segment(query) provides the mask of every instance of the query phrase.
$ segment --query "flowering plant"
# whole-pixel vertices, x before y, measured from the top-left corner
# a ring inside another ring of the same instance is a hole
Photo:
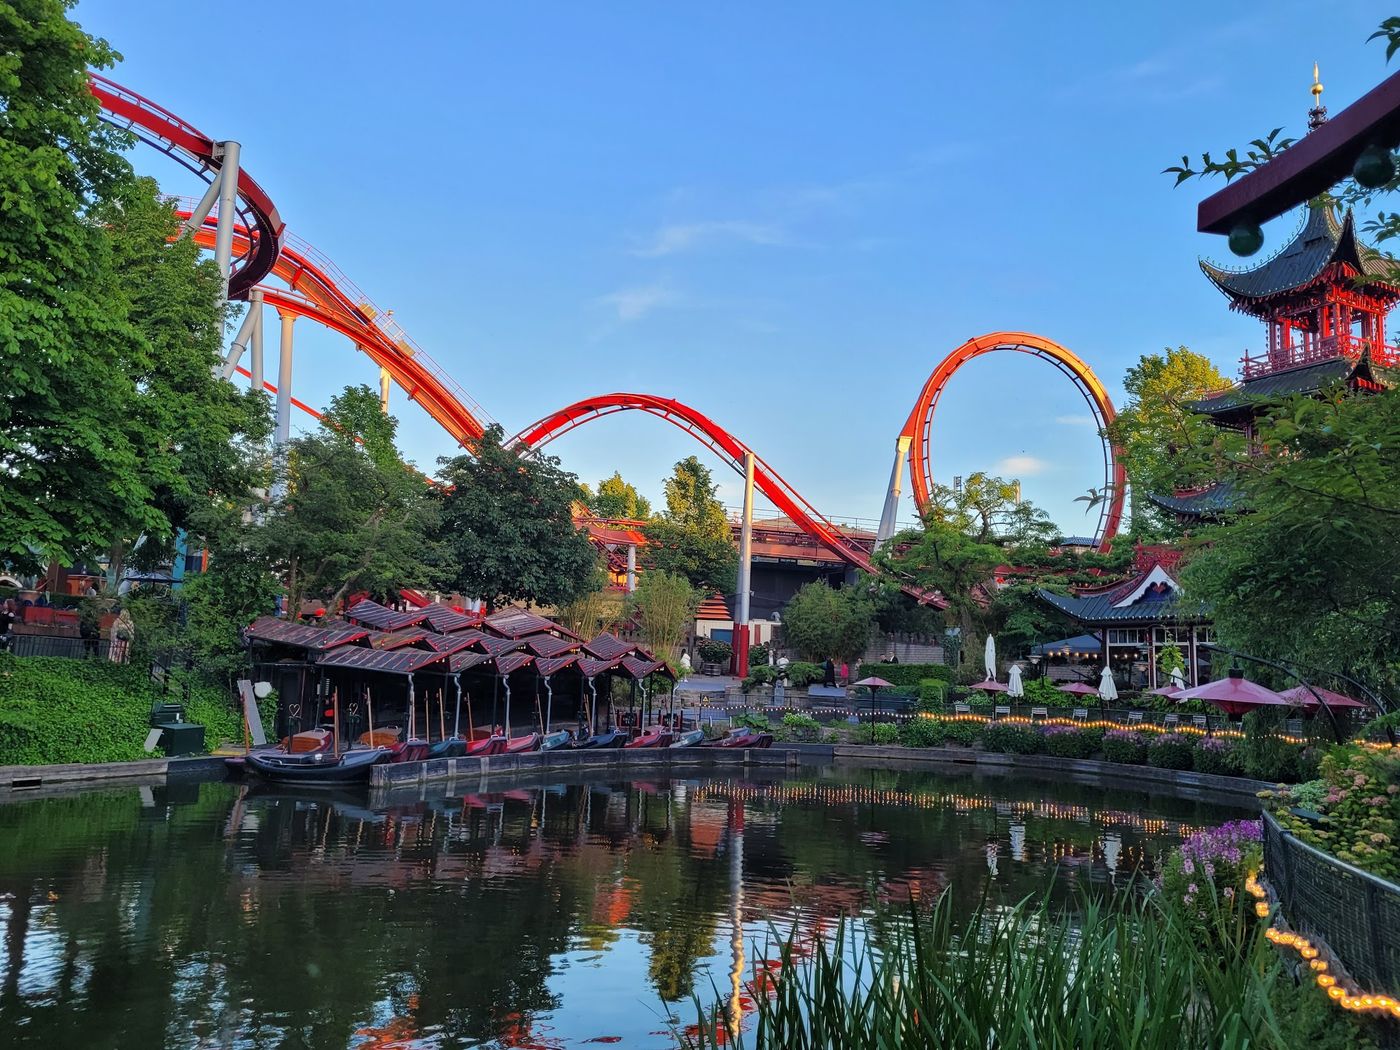
[[[1400,749],[1375,750],[1358,744],[1334,748],[1322,762],[1322,779],[1279,791],[1273,798],[1274,817],[1299,838],[1341,860],[1392,880],[1400,878]],[[1295,806],[1314,811],[1320,819],[1290,812]]]
[[[1239,820],[1189,836],[1168,859],[1158,880],[1158,887],[1170,904],[1180,907],[1192,922],[1208,930],[1217,926],[1223,912],[1233,912],[1235,905],[1242,903],[1245,880],[1250,873],[1258,870],[1262,862],[1262,822],[1257,820]]]

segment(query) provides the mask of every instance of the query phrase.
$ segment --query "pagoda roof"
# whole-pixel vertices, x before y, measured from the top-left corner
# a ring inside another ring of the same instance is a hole
[[[1235,509],[1239,503],[1239,493],[1233,482],[1226,480],[1197,492],[1180,495],[1169,495],[1149,494],[1149,499],[1158,506],[1173,513],[1193,517],[1215,516]]]
[[[1353,215],[1349,210],[1340,222],[1331,203],[1322,199],[1308,203],[1302,227],[1289,243],[1271,257],[1253,268],[1241,271],[1231,271],[1201,260],[1200,266],[1208,278],[1241,310],[1262,315],[1268,312],[1265,301],[1281,294],[1306,287],[1318,279],[1334,263],[1347,263],[1357,274],[1374,278],[1366,284],[1387,286],[1400,296],[1392,281],[1395,260],[1360,242],[1356,233]]]
[[[1182,598],[1180,584],[1173,573],[1175,558],[1151,556],[1151,548],[1144,548],[1141,553],[1149,553],[1149,557],[1140,557],[1138,571],[1128,579],[1106,587],[1066,594],[1041,589],[1037,593],[1040,599],[1080,623],[1090,626],[1113,626],[1203,622],[1209,619],[1209,611],[1203,603]]]

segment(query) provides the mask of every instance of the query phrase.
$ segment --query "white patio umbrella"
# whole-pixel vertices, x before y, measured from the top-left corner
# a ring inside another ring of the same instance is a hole
[[[984,658],[986,670],[985,680],[992,681],[996,680],[996,644],[994,635],[989,633],[986,640]]]
[[[1020,698],[1025,695],[1023,686],[1021,669],[1019,664],[1014,663],[1009,667],[1008,678],[1008,687],[1007,694],[1009,697]]]
[[[1180,691],[1186,689],[1186,683],[1182,669],[1178,667],[1173,669],[1170,676],[1170,684]]]
[[[1118,699],[1118,693],[1109,667],[1106,663],[1101,673],[1101,679],[1098,692],[1101,699],[1105,701],[1112,701]]]

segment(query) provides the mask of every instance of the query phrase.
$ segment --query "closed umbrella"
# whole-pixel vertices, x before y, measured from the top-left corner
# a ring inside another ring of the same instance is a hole
[[[1020,698],[1025,696],[1023,685],[1021,668],[1019,664],[1012,664],[1009,669],[1007,695],[1014,698]]]
[[[1103,702],[1110,702],[1118,699],[1118,692],[1109,666],[1106,663],[1102,671],[1098,693]]]
[[[1228,715],[1240,715],[1259,707],[1268,706],[1285,707],[1294,705],[1277,692],[1245,678],[1240,670],[1232,669],[1227,677],[1222,679],[1179,692],[1174,699],[1179,702],[1191,699],[1201,699],[1214,704]]]
[[[1175,690],[1184,690],[1187,686],[1182,668],[1177,667],[1172,670],[1170,677],[1170,683]]]
[[[996,644],[994,635],[989,633],[986,640],[985,646],[984,657],[986,672],[986,680],[993,681],[996,679]]]

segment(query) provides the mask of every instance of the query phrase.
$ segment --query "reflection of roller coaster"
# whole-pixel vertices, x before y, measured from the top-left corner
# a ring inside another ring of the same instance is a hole
[[[96,74],[90,85],[107,119],[183,164],[210,183],[205,197],[180,211],[189,231],[201,245],[212,249],[226,280],[228,298],[249,301],[250,308],[227,356],[223,374],[243,373],[277,394],[277,440],[287,440],[291,407],[307,408],[292,397],[292,321],[305,316],[351,340],[461,445],[468,447],[481,436],[490,417],[436,363],[321,254],[289,235],[269,195],[241,168],[239,144],[215,141],[169,111]],[[901,433],[880,532],[882,541],[893,533],[904,458],[908,457],[912,494],[921,513],[927,509],[934,490],[931,427],[934,409],[951,375],[968,360],[995,350],[1013,350],[1046,359],[1067,375],[1086,398],[1100,428],[1113,419],[1113,408],[1101,383],[1082,360],[1051,341],[1024,333],[998,333],[969,341],[946,357],[931,375]],[[588,421],[623,411],[638,411],[664,419],[693,436],[741,473],[748,446],[708,417],[679,401],[641,394],[615,393],[584,399],[541,419],[512,439],[520,447],[537,448]],[[873,571],[868,553],[850,540],[757,455],[754,483],[779,510],[851,566]],[[1111,444],[1104,439],[1105,482],[1110,496],[1101,513],[1097,540],[1102,546],[1112,539],[1122,518],[1124,474]],[[282,321],[277,385],[263,381],[262,303],[275,307]],[[243,350],[251,349],[251,370],[239,366]],[[288,288],[262,284],[269,275],[279,278]]]

